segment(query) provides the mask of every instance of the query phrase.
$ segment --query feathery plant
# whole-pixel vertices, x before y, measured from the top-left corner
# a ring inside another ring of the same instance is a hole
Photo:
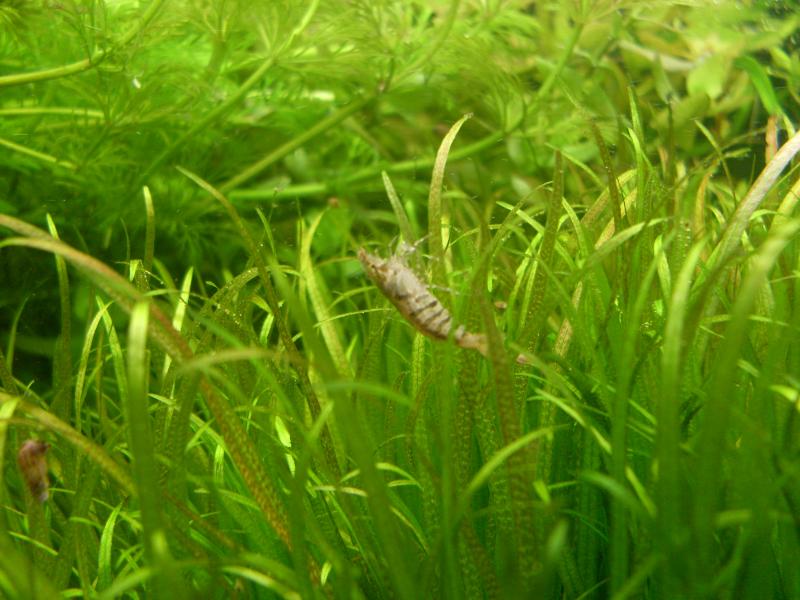
[[[795,170],[800,18],[789,4],[681,2],[222,2],[154,0],[144,8],[123,2],[45,5],[12,2],[0,9],[2,64],[0,231],[0,461],[0,590],[8,597],[523,598],[790,598],[800,596],[800,475],[798,471],[798,185]],[[486,337],[487,356],[417,332],[365,277],[355,256],[359,246],[385,257],[398,250],[459,324]],[[31,465],[14,457],[27,439],[47,441],[48,501],[25,486]]]

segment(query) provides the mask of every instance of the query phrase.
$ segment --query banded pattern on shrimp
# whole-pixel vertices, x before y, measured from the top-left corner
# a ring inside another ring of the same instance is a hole
[[[452,330],[452,317],[450,313],[400,257],[396,256],[384,259],[371,254],[360,248],[357,253],[367,275],[398,310],[409,323],[422,333],[434,339],[445,340],[449,338]],[[453,333],[453,338],[460,347],[475,349],[485,356],[488,350],[485,335],[467,332],[463,326],[459,326]]]

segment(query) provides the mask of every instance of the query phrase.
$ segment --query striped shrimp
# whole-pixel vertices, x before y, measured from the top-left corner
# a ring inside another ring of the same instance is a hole
[[[368,253],[362,247],[358,251],[358,257],[367,275],[408,321],[423,334],[435,339],[444,340],[450,338],[452,327],[452,317],[449,312],[409,267],[401,257],[393,256],[386,260]],[[487,355],[487,341],[484,335],[467,332],[463,325],[456,328],[452,335],[457,345],[463,348],[475,349],[483,355]]]

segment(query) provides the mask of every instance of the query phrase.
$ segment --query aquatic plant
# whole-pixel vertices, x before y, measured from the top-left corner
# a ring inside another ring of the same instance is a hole
[[[797,15],[789,4],[745,2],[263,2],[155,0],[149,3],[8,3],[1,8],[0,115],[0,449],[0,590],[9,597],[41,597],[530,598],[788,598],[800,596],[798,433],[798,186],[792,164],[799,148]],[[437,314],[390,293],[387,301],[363,270],[405,247],[399,274]],[[480,353],[463,346],[466,334],[480,340]]]

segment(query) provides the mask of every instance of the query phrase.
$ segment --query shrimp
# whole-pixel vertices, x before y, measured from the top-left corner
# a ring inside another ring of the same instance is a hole
[[[402,258],[395,256],[385,259],[373,255],[360,248],[357,253],[367,275],[398,310],[408,322],[425,335],[434,339],[447,340],[451,335],[458,346],[476,350],[486,357],[488,352],[486,335],[467,332],[462,324],[452,331],[452,317],[449,312],[418,277]]]

